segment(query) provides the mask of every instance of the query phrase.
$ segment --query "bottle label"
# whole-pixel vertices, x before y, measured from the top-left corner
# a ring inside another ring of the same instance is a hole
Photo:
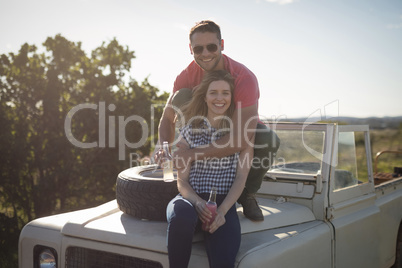
[[[162,165],[163,169],[163,179],[165,182],[169,182],[174,181],[173,168],[173,161],[169,160],[165,160]]]

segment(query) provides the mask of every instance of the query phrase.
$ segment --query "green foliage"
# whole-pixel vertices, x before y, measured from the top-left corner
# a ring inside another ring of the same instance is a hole
[[[8,238],[12,238],[11,250],[6,238],[1,237],[0,260],[15,259],[17,242],[19,231],[27,222],[39,217],[96,205],[115,198],[114,186],[117,174],[129,166],[128,161],[119,161],[119,131],[123,131],[130,142],[137,142],[143,134],[139,122],[131,121],[124,130],[118,127],[119,119],[135,115],[143,118],[143,123],[157,127],[163,106],[155,107],[153,120],[151,120],[151,106],[165,103],[168,94],[159,95],[159,90],[149,84],[147,79],[140,84],[127,76],[135,53],[120,45],[115,39],[93,50],[89,58],[81,48],[81,44],[69,41],[60,35],[47,39],[43,44],[45,50],[41,54],[35,45],[23,44],[18,54],[11,53],[0,55],[0,123],[2,127],[0,133],[0,227],[2,235],[8,234]],[[71,121],[71,131],[75,139],[81,142],[98,142],[98,146],[88,149],[74,146],[66,137],[65,120],[70,110],[84,103],[95,104],[98,109],[83,109],[76,113]],[[148,136],[147,141],[142,147],[125,151],[125,159],[130,151],[141,155],[148,155],[156,137]],[[101,104],[107,107],[112,104],[115,109],[106,109],[105,129],[100,129]],[[102,145],[99,140],[102,131],[106,133],[106,144]],[[115,141],[109,131],[111,127],[115,132]]]

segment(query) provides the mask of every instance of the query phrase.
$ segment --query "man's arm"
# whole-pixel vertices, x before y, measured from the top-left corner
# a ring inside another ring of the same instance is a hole
[[[174,159],[190,159],[190,163],[200,157],[204,159],[206,158],[217,157],[219,158],[231,155],[237,152],[243,151],[245,149],[249,146],[253,147],[253,139],[258,120],[258,109],[256,104],[254,105],[243,108],[236,109],[232,117],[232,131],[220,139],[208,145],[201,148],[188,149],[187,147],[182,147],[177,143],[178,150],[174,154]],[[178,160],[175,167],[179,168],[183,168]]]
[[[175,134],[175,121],[174,123],[175,116],[175,112],[171,104],[173,93],[169,98],[164,108],[158,129],[158,143],[156,147],[155,146],[154,158],[155,156],[155,160],[158,164],[160,158],[162,157],[160,149],[162,148],[163,141],[168,141],[170,145],[174,140]]]

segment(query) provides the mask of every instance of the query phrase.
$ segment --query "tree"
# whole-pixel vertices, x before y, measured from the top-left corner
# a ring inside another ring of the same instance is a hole
[[[126,138],[135,141],[143,136],[142,129],[138,127],[139,121],[126,122],[125,128],[115,124],[131,116],[142,119],[144,124],[157,124],[161,115],[161,106],[154,108],[156,121],[151,121],[151,106],[166,102],[167,93],[159,95],[159,90],[149,84],[147,79],[141,84],[128,76],[135,53],[122,46],[114,39],[93,50],[89,58],[82,49],[80,41],[76,44],[59,35],[47,39],[43,44],[45,51],[40,53],[35,45],[23,44],[18,54],[0,55],[0,122],[2,126],[0,133],[0,206],[0,217],[8,220],[1,221],[1,229],[9,228],[11,222],[20,228],[33,218],[95,205],[115,198],[114,187],[117,174],[127,167],[127,162],[120,161],[119,133],[123,130]],[[141,147],[129,149],[141,156],[149,154],[152,143],[157,137],[148,136]],[[75,146],[68,138],[68,133],[78,141],[84,143],[98,142],[96,147],[86,149]],[[64,126],[70,111],[87,104],[95,108],[79,109],[70,120],[69,131]],[[98,139],[102,136],[108,142],[104,143]],[[106,116],[101,112],[108,112],[112,115]],[[13,237],[19,237],[17,230]]]

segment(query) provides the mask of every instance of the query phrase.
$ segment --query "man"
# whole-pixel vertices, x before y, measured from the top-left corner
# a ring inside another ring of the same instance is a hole
[[[253,73],[243,65],[222,54],[224,47],[224,41],[221,37],[220,27],[212,21],[206,20],[196,24],[190,31],[190,52],[194,57],[194,61],[178,75],[174,84],[173,93],[167,101],[159,126],[159,144],[164,141],[173,142],[175,133],[175,113],[179,107],[191,98],[192,91],[196,90],[206,72],[224,69],[231,73],[235,80],[235,89],[234,98],[236,109],[232,118],[233,126],[233,131],[211,145],[207,147],[189,149],[181,144],[177,144],[178,149],[175,153],[176,162],[176,168],[184,168],[183,163],[176,159],[183,159],[185,164],[191,163],[201,156],[205,158],[217,157],[224,157],[243,150],[249,146],[254,146],[254,152],[253,165],[248,176],[245,189],[238,201],[243,207],[243,212],[245,216],[254,221],[263,221],[264,217],[254,196],[260,187],[264,176],[269,167],[266,162],[277,151],[279,145],[279,141],[274,132],[269,130],[266,126],[260,123],[258,117],[258,109],[259,89],[257,79]],[[156,159],[160,158],[162,152],[158,151],[155,155]]]

